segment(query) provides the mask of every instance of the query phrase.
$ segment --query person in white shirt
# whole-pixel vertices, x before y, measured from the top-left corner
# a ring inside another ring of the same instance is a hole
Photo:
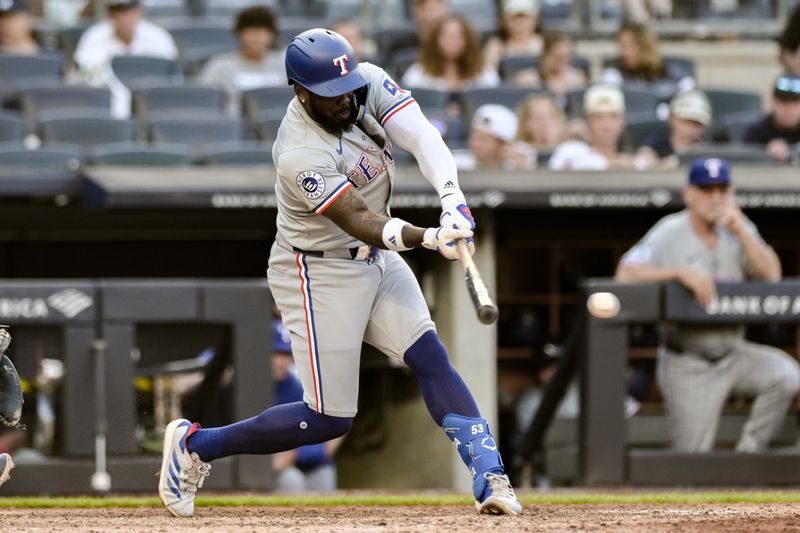
[[[284,66],[284,53],[272,50],[277,32],[276,17],[269,8],[262,6],[251,6],[241,11],[237,16],[234,29],[239,43],[239,51],[215,55],[205,66],[199,76],[199,83],[224,89],[228,96],[228,112],[233,116],[237,116],[240,108],[239,100],[242,92],[253,89],[270,86],[283,86],[287,84]]]
[[[105,4],[108,10],[108,18],[88,28],[81,38],[74,54],[74,60],[84,81],[94,86],[108,86],[112,92],[112,115],[119,118],[127,118],[130,114],[130,91],[114,76],[111,66],[112,59],[118,55],[132,55],[176,59],[178,55],[178,50],[172,38],[167,31],[143,18],[143,13],[138,0],[106,0]]]
[[[479,168],[491,168],[511,170],[521,170],[534,168],[536,164],[536,152],[525,144],[515,141],[518,125],[516,114],[510,109],[500,104],[484,104],[477,109],[473,115],[468,143],[469,151],[453,151],[457,167],[464,170]]]
[[[596,85],[586,91],[583,102],[586,125],[588,132],[586,140],[568,140],[557,147],[549,160],[549,169],[554,170],[599,170],[629,168],[635,167],[632,155],[619,152],[619,141],[625,129],[625,107],[624,96],[620,89],[611,85]]]

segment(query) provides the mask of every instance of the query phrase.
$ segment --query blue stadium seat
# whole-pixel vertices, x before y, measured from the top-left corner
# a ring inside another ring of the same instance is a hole
[[[165,118],[151,118],[149,125],[150,140],[155,141],[188,144],[197,147],[201,145],[230,141],[241,141],[243,136],[243,124],[239,120],[224,118],[179,118],[167,117]]]
[[[665,136],[669,134],[669,122],[659,119],[654,113],[635,113],[626,117],[626,128],[623,134],[622,143],[625,149],[629,151],[634,151],[641,147],[644,141],[657,137]]]
[[[8,111],[0,111],[0,142],[18,141],[22,140],[25,129],[24,121],[19,113]]]
[[[233,51],[238,49],[238,43],[234,33],[229,25],[193,23],[168,28],[179,50],[179,58],[182,62],[202,50],[214,49],[218,50]]]
[[[155,112],[191,109],[203,110],[207,112],[218,112],[223,115],[226,103],[226,95],[223,90],[210,87],[194,85],[161,85],[134,89],[133,94],[133,109],[135,114],[142,117]]]
[[[0,78],[7,83],[14,83],[24,80],[60,80],[63,75],[63,60],[58,56],[54,54],[40,55],[30,55],[0,54]]]
[[[708,89],[702,88],[707,96],[711,105],[712,111],[712,137],[715,139],[723,139],[725,134],[724,127],[725,119],[728,115],[749,112],[756,114],[761,112],[761,99],[758,93],[751,91],[727,89]]]
[[[254,141],[231,141],[229,142],[217,143],[206,145],[201,148],[197,159],[199,163],[207,165],[263,165],[272,163],[272,143],[265,143]]]
[[[112,61],[112,69],[117,78],[130,88],[136,87],[145,84],[159,84],[174,83],[182,80],[182,75],[176,61],[163,58],[144,56],[115,56]]]
[[[129,142],[111,143],[95,145],[89,151],[88,158],[90,164],[97,165],[128,166],[186,166],[192,164],[195,156],[191,147],[186,145],[169,143],[150,143],[133,141]]]
[[[516,74],[521,70],[526,69],[538,70],[539,62],[539,56],[529,55],[523,55],[519,56],[511,56],[502,58],[498,69],[501,77],[505,82],[511,82]],[[580,56],[574,56],[571,62],[572,66],[582,71],[585,75],[587,79],[590,79],[590,63],[587,58]]]
[[[112,118],[103,113],[93,113],[89,110],[82,109],[60,110],[40,114],[36,127],[40,137],[46,143],[68,143],[88,147],[99,144],[114,142],[133,141],[135,137],[135,128],[132,121]]]
[[[422,109],[429,110],[444,111],[447,105],[450,101],[450,94],[446,92],[434,89],[424,88],[402,87],[405,89],[410,91],[415,100]]]
[[[0,143],[0,167],[18,167],[60,169],[75,171],[79,169],[84,159],[83,150],[80,146],[65,144],[45,144],[33,150],[21,142]]]
[[[749,111],[737,113],[730,113],[725,115],[722,120],[722,127],[724,131],[724,138],[729,141],[740,142],[744,142],[744,137],[749,127],[763,119],[763,113]]]
[[[84,86],[58,84],[25,88],[20,91],[22,110],[29,116],[34,116],[44,111],[76,108],[93,109],[97,111],[105,111],[110,114],[111,96],[109,89]]]
[[[93,22],[86,22],[73,26],[59,29],[56,38],[59,49],[64,51],[67,58],[72,62],[74,54],[81,37],[86,30]]]
[[[275,109],[270,109],[258,113],[253,119],[252,126],[258,138],[263,141],[275,141],[278,129],[285,115],[285,110]]]
[[[462,103],[463,109],[462,117],[465,123],[469,124],[476,109],[484,104],[491,103],[504,105],[514,111],[517,106],[527,95],[541,91],[529,88],[510,86],[500,86],[502,87],[476,89],[468,90],[460,93],[459,97]]]
[[[294,88],[287,85],[285,86],[265,87],[249,90],[244,92],[241,97],[243,114],[251,124],[255,124],[256,119],[259,114],[269,111],[279,111],[285,114],[287,106],[295,95]]]

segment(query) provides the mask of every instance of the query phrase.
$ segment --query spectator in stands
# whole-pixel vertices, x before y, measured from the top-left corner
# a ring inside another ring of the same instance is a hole
[[[516,116],[512,110],[499,104],[484,104],[477,109],[473,115],[468,142],[469,152],[465,153],[454,151],[454,155],[459,168],[464,169],[484,168],[505,169],[533,169],[536,164],[536,154],[526,143],[515,142],[515,138],[518,124]]]
[[[604,70],[601,76],[602,83],[618,85],[633,83],[674,85],[676,89],[688,90],[694,87],[694,80],[679,71],[671,72],[667,70],[659,49],[657,37],[648,26],[640,23],[624,22],[617,33],[617,42],[619,49],[619,55]]]
[[[800,77],[800,4],[797,4],[784,29],[778,40],[780,49],[779,54],[779,60],[786,72]]]
[[[788,162],[791,158],[800,156],[800,77],[786,74],[778,77],[773,88],[772,111],[760,121],[748,128],[744,137],[744,142],[764,145],[776,161],[783,163]]]
[[[530,80],[523,79],[527,72],[522,71],[516,82],[527,85],[528,80],[531,85],[545,89],[565,105],[567,92],[584,88],[588,82],[583,71],[572,65],[574,46],[569,34],[559,31],[549,31],[544,33],[544,43],[542,53],[539,60],[538,71],[530,70]]]
[[[484,48],[484,57],[487,64],[498,70],[502,58],[514,56],[535,56],[539,54],[542,48],[542,40],[537,32],[539,7],[538,0],[504,0],[503,5],[503,16],[499,36],[493,37],[488,41]]]
[[[352,46],[356,55],[360,61],[369,61],[376,53],[375,43],[364,37],[360,24],[351,19],[342,18],[331,22],[328,27],[333,31],[343,36]]]
[[[549,95],[533,93],[525,98],[517,109],[518,125],[517,140],[527,144],[537,152],[539,162],[549,156],[557,146],[565,140],[566,132],[566,124],[564,112]]]
[[[721,411],[728,396],[732,393],[755,396],[751,413],[736,446],[738,452],[757,452],[765,450],[781,425],[787,408],[800,388],[800,368],[795,360],[778,349],[746,341],[743,327],[736,325],[691,325],[678,323],[664,326],[664,348],[659,355],[657,377],[665,401],[668,425],[674,449],[685,452],[706,452],[712,449]],[[617,280],[628,282],[651,282],[678,281],[690,291],[701,306],[707,307],[717,300],[717,281],[738,282],[747,278],[775,282],[781,279],[781,266],[777,254],[762,238],[753,224],[741,211],[735,201],[727,162],[716,158],[705,158],[693,162],[683,194],[686,210],[663,217],[621,260],[616,273]]]
[[[557,147],[549,161],[549,167],[553,170],[599,170],[629,168],[634,168],[634,158],[629,154],[621,153],[619,149],[620,140],[625,128],[625,104],[624,97],[620,89],[611,85],[595,85],[585,92],[583,104],[587,130],[586,140],[568,140]]]
[[[340,437],[327,442],[303,446],[297,449],[279,453],[273,455],[273,468],[276,473],[276,489],[281,492],[294,493],[306,491],[329,492],[336,489],[337,480],[334,456],[345,437]],[[294,366],[290,341],[290,335],[279,319],[274,319],[273,326],[272,377],[274,382],[275,405],[303,401],[303,388]]]
[[[418,45],[424,45],[432,35],[435,28],[444,17],[450,13],[450,8],[448,0],[413,0],[413,6],[412,17],[416,25],[418,37]]]
[[[226,90],[228,97],[228,113],[234,117],[239,114],[241,92],[267,86],[281,86],[286,84],[286,78],[283,53],[272,50],[277,32],[276,17],[269,8],[262,6],[251,6],[240,11],[236,18],[234,30],[237,36],[239,47],[238,51],[215,55],[204,67],[198,77],[200,83]]]
[[[676,95],[670,103],[669,134],[661,137],[646,138],[637,153],[637,159],[643,166],[669,168],[679,165],[678,155],[699,147],[704,143],[704,135],[713,118],[709,100],[701,90],[690,90]]]
[[[143,13],[138,0],[104,0],[108,10],[108,18],[92,26],[85,31],[77,46],[74,57],[82,78],[90,84],[96,86],[108,86],[112,92],[112,115],[123,118],[130,116],[130,92],[114,75],[111,66],[112,59],[118,55],[134,55],[176,59],[178,54],[177,47],[168,32],[143,18]]]
[[[499,86],[500,80],[495,69],[484,63],[474,31],[466,19],[459,15],[446,15],[434,29],[430,39],[422,47],[419,61],[411,65],[402,78],[402,86],[428,88],[451,92],[456,92],[473,88]]]
[[[32,20],[26,4],[24,0],[6,0],[0,2],[0,53],[36,55],[40,52],[40,46],[32,36]]]

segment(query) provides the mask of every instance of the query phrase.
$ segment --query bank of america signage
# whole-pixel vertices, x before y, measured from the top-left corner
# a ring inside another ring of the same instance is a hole
[[[56,312],[70,319],[75,317],[90,307],[94,304],[93,298],[80,290],[69,288],[54,293],[45,297],[0,297],[0,318],[24,318],[28,319],[35,318],[45,318]]]
[[[774,316],[800,316],[800,296],[788,295],[722,295],[707,306],[705,310],[709,315],[724,316],[759,316],[763,315]]]

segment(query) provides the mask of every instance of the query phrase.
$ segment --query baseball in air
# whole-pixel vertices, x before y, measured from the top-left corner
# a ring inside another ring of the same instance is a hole
[[[619,313],[620,307],[620,302],[618,298],[615,294],[608,292],[599,292],[589,295],[587,302],[587,307],[589,311],[594,317],[601,318],[610,318],[614,317]]]

